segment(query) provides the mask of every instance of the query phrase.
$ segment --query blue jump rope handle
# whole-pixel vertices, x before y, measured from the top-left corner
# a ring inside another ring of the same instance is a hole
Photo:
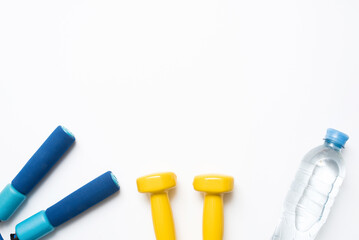
[[[55,228],[78,215],[105,199],[119,190],[119,186],[116,177],[111,172],[107,172],[102,175],[76,191],[54,205],[46,210],[38,213],[20,223],[16,227],[16,234],[11,235],[13,240],[37,240],[55,230]]]
[[[68,130],[61,126],[58,126],[52,133],[26,164],[23,168],[13,180],[12,183],[7,185],[0,193],[0,221],[4,221],[8,220],[25,200],[27,196],[31,191],[52,168],[75,141],[74,137]]]
[[[51,169],[69,148],[73,144],[75,140],[74,136],[67,130],[63,126],[58,126],[36,152],[12,181],[12,186],[21,193],[25,195],[29,194],[31,191]]]
[[[76,191],[46,210],[46,214],[50,223],[54,228],[62,224],[80,214],[113,194],[119,190],[119,186],[117,181],[114,175],[110,172],[106,172],[106,173],[97,178]]]

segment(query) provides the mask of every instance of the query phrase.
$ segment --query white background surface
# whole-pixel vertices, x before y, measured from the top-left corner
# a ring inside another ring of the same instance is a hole
[[[234,193],[225,197],[225,240],[250,239],[255,240],[270,239],[280,215],[283,200],[302,156],[313,147],[321,144],[327,127],[333,127],[348,133],[351,138],[346,148],[347,177],[328,221],[317,240],[345,240],[358,239],[359,197],[359,69],[359,3],[355,0],[296,0],[244,0],[181,0],[84,1],[79,0],[45,1],[1,1],[0,6],[0,162],[0,186],[6,186],[56,126],[62,123],[76,135],[77,143],[31,195],[28,201],[10,221],[0,226],[0,231],[7,238],[17,223],[54,203],[107,170],[111,170],[117,175],[122,188],[121,193],[62,227],[44,239],[155,239],[152,227],[149,198],[137,192],[136,177],[159,171],[174,171],[178,177],[178,188],[170,194],[179,240],[201,240],[202,196],[193,190],[192,183],[194,175],[213,172],[234,175],[236,182]]]

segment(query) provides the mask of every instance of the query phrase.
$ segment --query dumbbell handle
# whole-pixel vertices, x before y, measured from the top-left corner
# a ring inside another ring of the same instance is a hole
[[[167,192],[162,192],[164,193],[156,193],[151,195],[151,203],[153,222],[155,232],[157,240],[174,240],[176,239],[175,234],[175,229],[173,217],[171,208]]]
[[[223,206],[223,195],[208,194],[206,195],[205,196],[204,204],[203,219],[203,240],[222,240],[223,238],[224,221]]]

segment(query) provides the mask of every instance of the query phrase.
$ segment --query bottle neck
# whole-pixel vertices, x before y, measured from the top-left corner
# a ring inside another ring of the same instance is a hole
[[[325,139],[324,145],[327,147],[339,152],[341,152],[344,147],[343,146],[339,146],[335,144],[329,140]]]

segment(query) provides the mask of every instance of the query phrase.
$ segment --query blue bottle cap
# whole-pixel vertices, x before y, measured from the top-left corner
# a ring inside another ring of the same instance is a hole
[[[4,240],[3,239],[1,235],[0,233],[0,240]]]
[[[341,148],[343,148],[345,144],[349,138],[350,137],[346,134],[337,130],[330,128],[328,130],[327,128],[327,133],[325,139],[325,140],[330,142]]]

